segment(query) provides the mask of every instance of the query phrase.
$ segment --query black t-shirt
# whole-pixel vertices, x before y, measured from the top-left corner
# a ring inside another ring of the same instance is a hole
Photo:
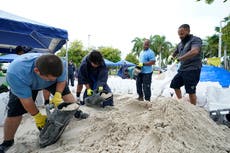
[[[182,42],[182,41],[178,44],[176,52],[179,54],[179,57],[182,56],[188,52],[193,48],[200,48],[200,53],[195,56],[184,61],[181,61],[180,64],[181,64],[179,70],[177,71],[187,71],[201,69],[202,65],[201,58],[201,54],[202,40],[198,37],[191,35],[188,41],[186,42]]]

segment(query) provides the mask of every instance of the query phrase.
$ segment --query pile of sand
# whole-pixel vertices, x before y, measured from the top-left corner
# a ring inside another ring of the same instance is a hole
[[[107,152],[112,153],[116,152],[123,153],[123,152],[142,153],[146,152],[150,153],[230,153],[230,129],[222,125],[221,126],[212,121],[208,114],[204,109],[194,106],[187,102],[179,101],[169,98],[160,98],[156,101],[152,102],[152,106],[144,102],[137,101],[133,98],[126,95],[121,96],[117,95],[115,98],[115,106],[103,109],[101,108],[91,108],[84,106],[80,107],[83,111],[90,113],[90,117],[85,120],[78,120],[73,118],[58,142],[45,148],[39,148],[38,143],[38,138],[39,132],[36,128],[30,116],[26,115],[16,135],[15,144],[8,152],[27,153],[77,153],[90,153]]]

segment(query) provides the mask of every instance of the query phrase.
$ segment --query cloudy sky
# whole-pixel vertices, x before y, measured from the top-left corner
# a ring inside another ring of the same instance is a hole
[[[135,37],[141,37],[149,38],[149,36],[157,34],[165,36],[167,40],[175,44],[179,41],[177,30],[178,26],[184,23],[190,24],[191,28],[191,33],[202,38],[215,34],[215,27],[219,25],[221,20],[230,14],[230,1],[223,3],[223,0],[215,0],[214,4],[208,5],[203,2],[195,2],[195,0],[64,0],[0,0],[0,9],[7,12],[56,27],[68,30],[70,42],[77,39],[82,41],[85,47],[92,46],[96,47],[101,46],[109,46],[120,49],[123,57],[131,50],[133,45],[131,42]]]

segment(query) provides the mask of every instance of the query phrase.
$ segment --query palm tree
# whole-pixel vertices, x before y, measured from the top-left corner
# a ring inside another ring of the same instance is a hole
[[[134,43],[133,50],[132,48],[132,52],[135,56],[139,57],[141,51],[142,51],[145,38],[141,38],[137,37],[135,39],[130,42]]]
[[[167,58],[171,53],[173,51],[171,50],[173,46],[170,42],[166,41],[166,37],[164,36],[156,35],[152,36],[152,34],[149,39],[150,41],[150,49],[152,49],[155,53],[157,56],[159,53],[160,58],[160,62],[159,60],[160,66],[162,63],[161,59]],[[141,50],[142,52],[144,41],[147,39],[145,38],[141,38],[137,37],[133,40],[132,41],[134,44],[132,51],[132,52],[134,55],[139,57]]]
[[[222,41],[223,39],[223,44],[224,44],[229,54],[230,50],[230,16],[227,17],[224,18],[224,19],[227,24],[222,28],[222,39],[223,37]]]
[[[151,43],[150,47],[157,55],[158,53],[160,58],[159,61],[160,68],[162,64],[162,59],[167,58],[170,54],[169,50],[174,46],[170,43],[171,42],[166,41],[166,37],[164,36],[156,35],[152,36],[151,34],[150,39],[150,41]]]
[[[214,34],[216,35],[210,36],[209,36],[204,40],[203,44],[204,44],[202,48],[203,56],[203,58],[210,57],[218,57],[218,43],[219,39],[218,35]]]

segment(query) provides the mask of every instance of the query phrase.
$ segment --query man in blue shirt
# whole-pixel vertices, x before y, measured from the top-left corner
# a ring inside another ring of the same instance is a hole
[[[137,66],[141,68],[141,72],[137,75],[136,80],[136,84],[137,92],[139,96],[137,99],[141,101],[142,101],[145,99],[146,101],[150,101],[151,95],[151,90],[152,72],[153,72],[152,65],[156,64],[155,63],[155,53],[149,48],[150,46],[150,40],[146,39],[144,42],[144,47],[143,45],[144,50],[140,52],[139,61],[140,62]]]
[[[181,40],[172,56],[178,58],[176,59],[180,61],[180,66],[177,73],[171,82],[170,87],[174,89],[176,94],[177,98],[181,99],[182,97],[180,87],[185,86],[186,93],[190,94],[189,95],[190,102],[195,105],[196,105],[196,87],[199,81],[202,64],[201,59],[201,54],[202,40],[198,37],[194,36],[190,34],[190,27],[188,24],[184,24],[180,26],[178,30],[178,34]]]
[[[84,84],[86,88],[83,98],[84,99],[89,96],[92,96],[93,92],[96,91],[101,92],[103,91],[107,93],[111,93],[111,89],[109,87],[107,83],[108,77],[108,70],[106,66],[102,56],[100,52],[95,50],[93,50],[84,58],[81,64],[79,69],[78,82],[79,85],[83,85]],[[113,106],[113,100],[109,100],[104,102],[102,107],[109,105],[109,106]]]
[[[66,71],[63,65],[65,65],[58,56],[51,54],[47,54],[30,53],[22,55],[13,61],[9,66],[7,73],[6,79],[10,87],[10,90],[8,106],[8,112],[7,117],[5,121],[4,128],[4,140],[0,147],[0,152],[5,152],[8,148],[12,146],[14,142],[14,137],[22,119],[22,114],[29,112],[33,117],[37,127],[40,129],[44,127],[46,123],[47,116],[40,113],[34,101],[35,101],[38,91],[43,89],[47,90],[54,95],[51,101],[56,107],[60,104],[63,100],[71,103],[76,101],[74,97],[71,93],[67,85],[66,80]]]

